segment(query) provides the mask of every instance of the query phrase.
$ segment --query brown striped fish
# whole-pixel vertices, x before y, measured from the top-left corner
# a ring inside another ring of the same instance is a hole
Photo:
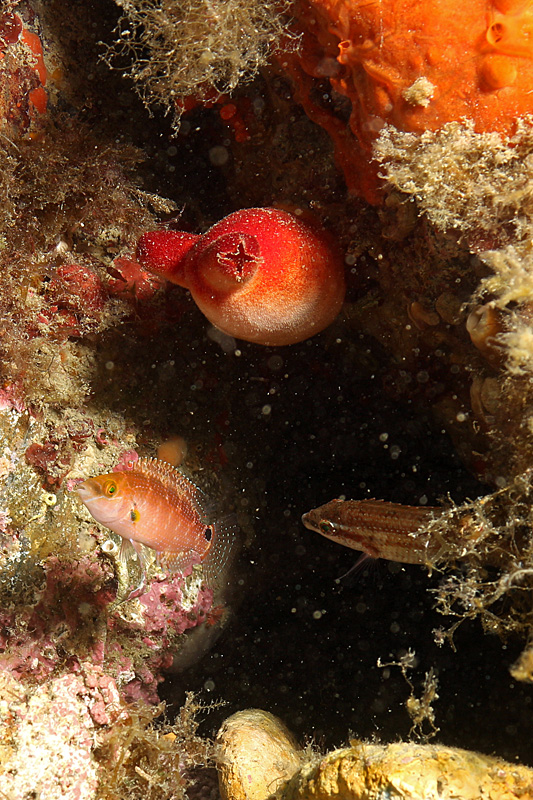
[[[442,514],[442,509],[435,507],[415,507],[373,499],[356,501],[335,499],[302,515],[302,523],[309,529],[317,532],[329,539],[343,545],[362,552],[371,557],[409,564],[427,564],[435,554],[435,547],[431,545],[423,529],[433,520]]]

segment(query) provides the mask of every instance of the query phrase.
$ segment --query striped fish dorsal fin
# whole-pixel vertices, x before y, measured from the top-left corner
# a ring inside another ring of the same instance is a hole
[[[143,457],[138,459],[133,465],[130,471],[140,473],[159,481],[162,485],[171,490],[175,491],[189,499],[196,508],[201,517],[205,518],[205,503],[204,496],[201,490],[178,469],[167,462],[154,458]]]

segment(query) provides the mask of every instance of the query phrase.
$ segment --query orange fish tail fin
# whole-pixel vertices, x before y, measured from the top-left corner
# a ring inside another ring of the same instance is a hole
[[[231,568],[239,550],[239,541],[238,530],[235,516],[231,515],[221,519],[212,525],[213,533],[211,545],[202,562],[202,566],[206,584],[215,591],[217,589],[222,590],[229,581]]]

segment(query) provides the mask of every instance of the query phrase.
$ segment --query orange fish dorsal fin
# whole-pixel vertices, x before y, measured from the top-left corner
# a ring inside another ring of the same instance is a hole
[[[205,502],[203,492],[178,469],[167,462],[154,458],[143,457],[139,459],[134,463],[130,472],[137,472],[157,480],[165,487],[172,491],[176,491],[188,498],[198,512],[200,517],[204,520],[205,514]]]

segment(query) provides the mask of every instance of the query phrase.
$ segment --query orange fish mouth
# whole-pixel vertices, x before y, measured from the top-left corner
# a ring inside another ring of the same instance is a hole
[[[102,494],[101,489],[97,482],[90,478],[89,478],[74,488],[83,503],[84,502],[94,499]]]

